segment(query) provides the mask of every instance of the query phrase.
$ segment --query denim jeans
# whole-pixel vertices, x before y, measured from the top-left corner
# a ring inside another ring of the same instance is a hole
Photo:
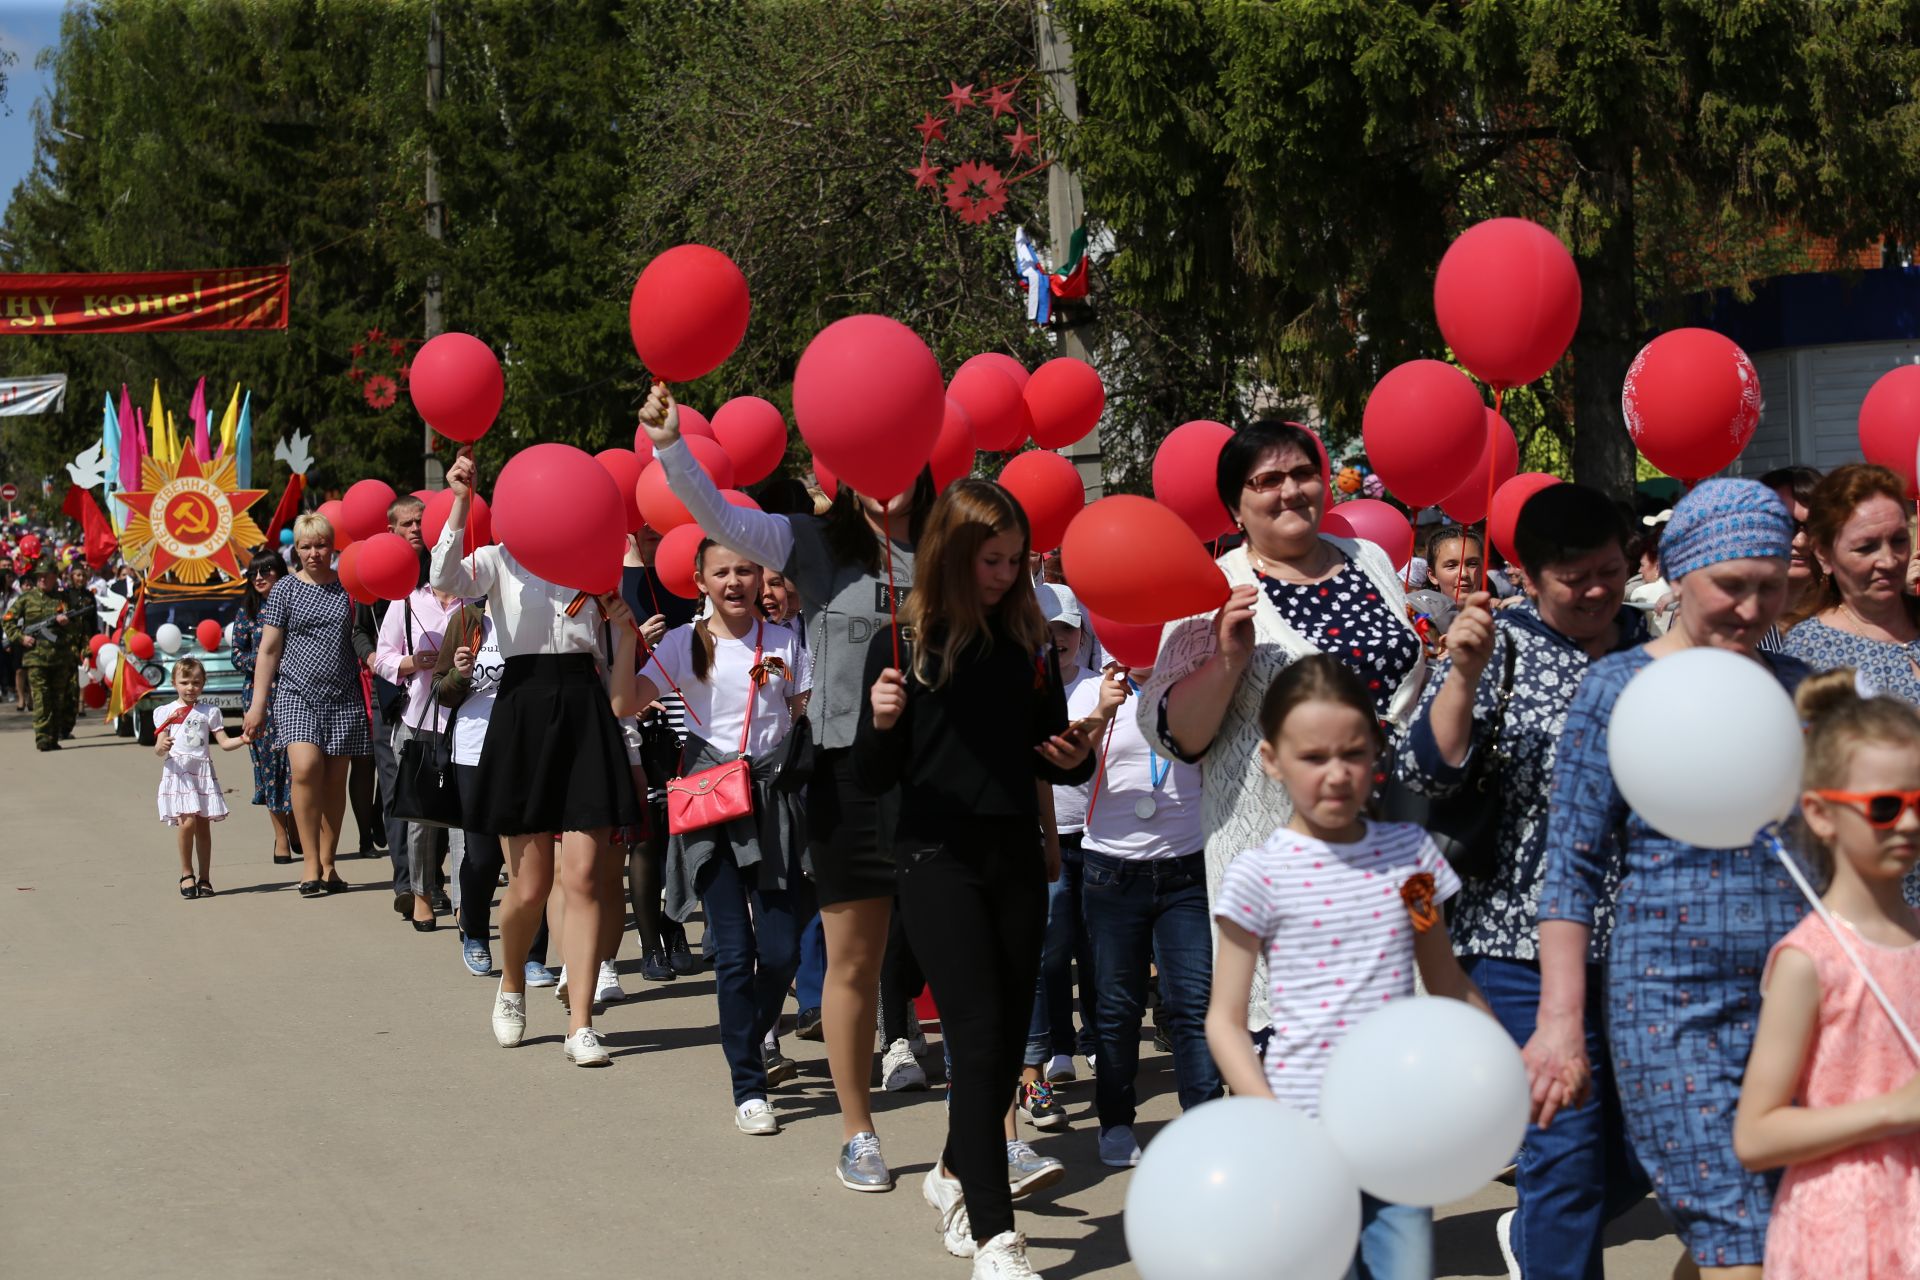
[[[1622,1111],[1613,1081],[1604,1005],[1607,982],[1604,965],[1589,965],[1587,983],[1586,1046],[1592,1072],[1592,1096],[1584,1106],[1560,1111],[1547,1129],[1529,1125],[1517,1163],[1516,1187],[1518,1206],[1511,1233],[1513,1251],[1527,1280],[1603,1280],[1603,1228],[1647,1195],[1650,1184],[1628,1144]],[[1517,1044],[1524,1045],[1534,1032],[1541,982],[1537,963],[1486,957],[1462,957],[1463,968],[1486,994],[1494,1013]]]
[[[1044,1066],[1052,1056],[1091,1056],[1097,1051],[1098,1039],[1090,939],[1083,915],[1081,832],[1061,835],[1062,868],[1059,879],[1048,886],[1048,918],[1035,999],[1025,1053],[1025,1064]],[[1074,972],[1077,965],[1081,1027],[1077,1038],[1074,1033]]]
[[[1430,1280],[1435,1273],[1431,1208],[1385,1203],[1363,1192],[1359,1248],[1355,1259],[1346,1280]]]
[[[698,887],[712,949],[721,1045],[731,1073],[734,1105],[767,1095],[768,1086],[761,1048],[766,1033],[776,1025],[799,960],[799,932],[814,911],[812,887],[799,870],[797,854],[789,864],[786,890],[760,889],[757,866],[741,871],[728,849],[715,855],[699,870]]]
[[[798,1008],[802,1010],[822,1008],[822,995],[826,969],[826,951],[821,917],[816,913],[809,920],[801,935],[799,963],[795,978],[795,985]]]
[[[1083,909],[1093,952],[1099,1045],[1095,1103],[1102,1129],[1134,1123],[1137,1101],[1135,1082],[1150,963],[1158,964],[1161,1001],[1159,1021],[1171,1040],[1180,1103],[1184,1110],[1221,1095],[1221,1079],[1207,1046],[1204,1022],[1211,988],[1212,933],[1203,854],[1152,860],[1121,859],[1087,850],[1083,855]]]

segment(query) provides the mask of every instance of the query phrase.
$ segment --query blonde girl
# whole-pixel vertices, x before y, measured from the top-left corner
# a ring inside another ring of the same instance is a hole
[[[228,734],[219,708],[199,703],[207,678],[201,661],[189,656],[176,662],[172,675],[176,699],[155,711],[156,739],[154,751],[164,762],[158,793],[160,821],[176,828],[180,865],[179,892],[183,899],[215,896],[210,880],[211,823],[225,819],[229,812],[211,761],[210,743],[227,752],[246,746],[246,738]]]

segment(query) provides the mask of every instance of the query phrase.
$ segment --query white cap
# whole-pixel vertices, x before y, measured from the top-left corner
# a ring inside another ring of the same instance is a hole
[[[1043,583],[1035,587],[1036,598],[1046,621],[1051,622],[1059,621],[1079,629],[1083,626],[1083,614],[1079,603],[1073,592],[1063,584]]]

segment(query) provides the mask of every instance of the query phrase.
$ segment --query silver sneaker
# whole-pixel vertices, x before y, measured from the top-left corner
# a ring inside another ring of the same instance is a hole
[[[879,1193],[891,1190],[893,1186],[893,1177],[884,1160],[877,1136],[870,1132],[861,1132],[843,1146],[837,1162],[836,1174],[843,1185],[854,1192]]]
[[[764,1136],[777,1135],[780,1131],[780,1123],[769,1102],[763,1098],[755,1098],[737,1106],[735,1118],[736,1127],[743,1133],[752,1136]]]
[[[1009,1187],[1013,1199],[1018,1200],[1034,1192],[1048,1188],[1063,1180],[1066,1171],[1063,1162],[1055,1158],[1041,1155],[1026,1141],[1014,1140],[1006,1143]]]
[[[516,1047],[522,1042],[526,1026],[525,993],[510,993],[497,989],[496,999],[491,1018],[493,1032],[500,1047]]]
[[[977,1248],[970,1280],[1041,1280],[1040,1274],[1032,1269],[1026,1254],[1026,1240],[1023,1234],[1007,1230]]]
[[[907,1040],[901,1039],[893,1042],[888,1048],[882,1060],[882,1077],[884,1090],[891,1093],[927,1089],[927,1080],[924,1070],[914,1056]]]
[[[563,1055],[576,1066],[587,1067],[603,1067],[611,1064],[611,1057],[604,1048],[596,1030],[589,1026],[569,1034],[563,1043]]]
[[[945,1176],[937,1163],[923,1179],[923,1198],[941,1214],[940,1224],[946,1249],[953,1257],[972,1258],[976,1250],[959,1180]]]

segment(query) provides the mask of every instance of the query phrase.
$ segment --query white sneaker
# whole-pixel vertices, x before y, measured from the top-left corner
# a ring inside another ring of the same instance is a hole
[[[586,1067],[603,1067],[611,1064],[610,1056],[603,1047],[597,1031],[590,1026],[570,1034],[563,1043],[563,1055],[577,1066]]]
[[[1023,1234],[1012,1231],[1005,1231],[979,1246],[973,1260],[972,1280],[1041,1280],[1040,1274],[1032,1269],[1026,1254],[1026,1240]]]
[[[554,988],[556,999],[566,1008],[569,986],[568,972],[564,963],[559,972],[558,982]]]
[[[500,1047],[516,1047],[522,1042],[526,1025],[525,992],[510,993],[497,989],[491,1020],[493,1032]]]
[[[927,1089],[927,1080],[924,1070],[915,1057],[906,1039],[900,1039],[889,1046],[882,1060],[883,1088],[889,1092],[897,1092]]]
[[[945,1176],[937,1162],[923,1179],[923,1198],[941,1214],[940,1225],[946,1250],[955,1257],[968,1258],[975,1256],[976,1246],[972,1237],[963,1194],[958,1180]]]
[[[1055,1055],[1045,1069],[1044,1078],[1050,1084],[1058,1084],[1077,1081],[1077,1074],[1072,1056],[1068,1055]]]
[[[1511,1234],[1518,1210],[1508,1210],[1497,1219],[1495,1228],[1497,1241],[1510,1280],[1521,1280],[1522,1272],[1512,1247]]]
[[[595,997],[599,1001],[606,1004],[623,1002],[627,997],[627,993],[622,988],[616,971],[611,961],[602,961],[599,966]]]
[[[1119,1125],[1100,1131],[1098,1144],[1101,1162],[1108,1167],[1121,1168],[1135,1167],[1139,1164],[1142,1153],[1130,1126]]]
[[[735,1125],[742,1133],[754,1136],[777,1135],[780,1131],[780,1125],[777,1117],[769,1102],[763,1098],[750,1099],[736,1108]]]

